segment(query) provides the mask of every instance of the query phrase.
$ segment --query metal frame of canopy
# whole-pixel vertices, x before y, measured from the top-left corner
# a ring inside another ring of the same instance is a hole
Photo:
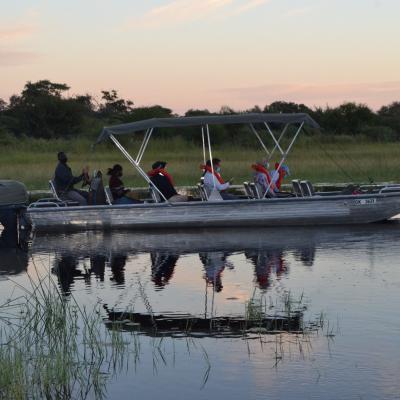
[[[201,126],[203,153],[203,160],[206,164],[206,157],[207,149],[211,161],[212,159],[212,153],[209,124],[239,124],[248,125],[260,143],[267,155],[267,159],[269,162],[277,149],[282,156],[279,163],[278,170],[282,166],[305,123],[308,123],[315,128],[319,128],[318,124],[310,117],[306,114],[245,114],[241,115],[222,116],[219,118],[215,116],[167,118],[139,121],[135,123],[131,123],[104,128],[96,143],[99,143],[107,137],[111,139],[116,146],[144,179],[164,200],[168,205],[170,203],[152,181],[141,167],[140,163],[155,128],[166,127],[180,127]],[[146,129],[144,137],[137,154],[135,160],[116,138],[115,135],[120,134],[132,133]],[[274,144],[273,148],[270,152],[261,137],[260,133],[254,128],[254,123],[263,123]],[[282,147],[280,143],[287,131],[289,126],[296,124],[300,124],[285,151]],[[276,137],[271,128],[269,123],[279,123],[284,125],[279,135]],[[271,180],[263,196],[265,198],[270,189],[272,182]],[[212,173],[214,174],[214,169],[211,162]],[[205,134],[207,138],[207,144],[205,138]]]

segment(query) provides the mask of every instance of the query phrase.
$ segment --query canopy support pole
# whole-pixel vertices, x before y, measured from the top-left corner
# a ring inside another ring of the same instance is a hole
[[[281,138],[282,139],[286,132],[289,125],[290,124],[286,124],[279,137],[277,141],[280,145]],[[270,161],[271,160],[274,153],[277,148],[277,147],[276,143],[275,145],[269,156],[268,161]]]
[[[163,194],[161,192],[154,184],[143,170],[139,165],[131,156],[121,144],[114,136],[115,135],[111,134],[109,136],[110,138],[121,152],[145,180],[148,184],[154,188],[165,201],[168,204],[170,204]]]
[[[283,156],[276,170],[277,172],[281,167],[282,165],[290,151],[299,134],[303,127],[304,123],[305,122],[302,122],[296,132],[295,135],[287,148],[285,152],[281,149],[282,153],[282,157]],[[263,198],[265,198],[270,189],[271,186],[273,182],[272,183],[272,178],[263,196]],[[273,136],[272,132],[270,132],[272,136]],[[279,149],[280,147],[278,143]]]
[[[211,145],[210,139],[209,128],[208,124],[206,124],[206,131],[207,135],[208,145],[210,160],[211,167],[213,178],[213,183],[214,189],[216,188],[216,184],[215,179],[214,170],[212,154]]]
[[[255,135],[268,156],[271,157],[271,154],[262,140],[259,134],[254,127],[253,124],[250,124],[250,127],[252,131]]]
[[[142,147],[141,152],[136,161],[138,165],[139,165],[146,149],[149,141],[153,132],[154,128],[152,128],[148,131],[147,136],[144,140],[142,144]]]
[[[147,129],[145,133],[145,135],[140,147],[138,153],[136,157],[136,160],[138,160],[143,148],[144,144],[149,133],[150,129]]]
[[[275,136],[271,130],[268,124],[269,123],[264,122],[264,126],[265,125],[267,129],[270,134],[270,135],[275,143],[275,145],[279,150],[282,153],[280,154],[284,154],[284,152],[279,143],[276,139]]]
[[[206,156],[205,139],[204,132],[204,128],[203,126],[201,127],[202,137],[203,154],[203,160],[205,166],[206,163]]]

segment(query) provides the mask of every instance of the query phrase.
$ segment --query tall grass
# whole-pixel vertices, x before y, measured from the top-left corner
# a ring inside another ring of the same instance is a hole
[[[303,136],[295,145],[287,160],[293,179],[298,178],[307,179],[313,182],[368,182],[370,178],[376,182],[400,181],[400,143],[392,143],[370,142],[353,137],[313,137]],[[126,186],[137,187],[147,186],[144,181],[111,143],[102,143],[93,150],[91,148],[92,143],[89,139],[63,140],[46,140],[23,139],[17,142],[10,143],[0,148],[0,179],[12,179],[24,182],[29,189],[47,189],[49,179],[53,176],[56,163],[56,153],[62,150],[67,152],[74,173],[79,174],[82,167],[88,164],[91,170],[99,169],[104,172],[116,162],[124,166],[124,182]],[[177,185],[196,185],[201,174],[200,165],[203,161],[201,146],[177,137],[172,139],[156,139],[151,141],[141,163],[146,172],[150,167],[155,160],[168,160],[168,168]],[[222,159],[222,174],[226,179],[234,177],[234,183],[239,184],[252,177],[251,163],[266,156],[257,146],[227,144],[213,147],[213,156]],[[139,147],[139,142],[127,139],[122,140],[130,153],[135,157]],[[273,161],[278,161],[278,154],[274,153]]]
[[[39,280],[39,283],[33,283],[29,291],[14,301],[0,307],[0,316],[6,312],[6,317],[2,319],[0,334],[0,398],[9,399],[28,399],[85,398],[89,397],[101,398],[105,396],[107,378],[114,373],[124,357],[125,346],[120,332],[105,329],[97,308],[89,312],[84,308],[79,307],[72,299],[68,301],[62,297],[53,281],[49,278]]]

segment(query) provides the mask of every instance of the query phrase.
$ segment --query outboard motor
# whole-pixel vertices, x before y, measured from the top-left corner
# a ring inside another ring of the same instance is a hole
[[[24,184],[16,181],[6,180],[0,180],[0,223],[2,226],[2,230],[0,238],[0,245],[15,246],[19,244],[19,229],[20,221],[24,214],[28,200],[28,193]]]

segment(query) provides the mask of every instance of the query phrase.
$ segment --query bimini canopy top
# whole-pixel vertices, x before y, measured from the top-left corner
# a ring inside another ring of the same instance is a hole
[[[307,114],[303,113],[281,113],[277,114],[263,113],[251,113],[247,114],[204,116],[181,117],[169,118],[155,118],[129,123],[112,126],[108,127],[104,127],[96,142],[99,143],[109,138],[110,135],[118,135],[129,134],[150,129],[161,128],[173,128],[194,126],[217,125],[242,124],[267,123],[292,124],[306,124],[313,128],[319,129],[319,125]]]

